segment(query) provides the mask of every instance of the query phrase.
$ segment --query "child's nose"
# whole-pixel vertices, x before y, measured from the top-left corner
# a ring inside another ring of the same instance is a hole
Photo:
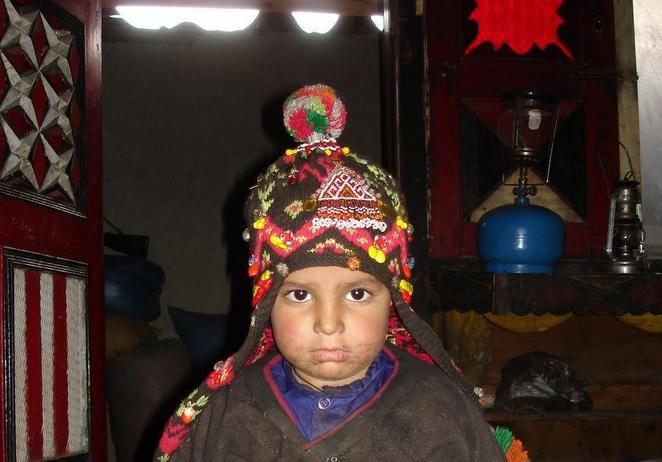
[[[345,328],[342,311],[341,307],[334,303],[324,303],[318,305],[316,308],[314,328],[315,333],[322,333],[326,335],[330,335],[343,332]]]

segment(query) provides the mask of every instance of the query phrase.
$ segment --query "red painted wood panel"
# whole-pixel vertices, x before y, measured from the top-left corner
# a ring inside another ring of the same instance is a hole
[[[25,355],[27,359],[27,369],[33,373],[28,373],[28,378],[26,382],[27,407],[28,453],[31,460],[39,460],[43,458],[43,436],[41,431],[43,422],[42,393],[41,359],[41,319],[39,315],[40,311],[39,282],[40,275],[39,271],[29,270],[25,272],[25,291],[27,312],[31,314],[28,318],[25,336],[27,341]]]
[[[68,404],[67,369],[63,367],[56,367],[54,371],[53,383],[54,397],[54,439],[54,445],[57,454],[64,454],[67,448],[68,432]],[[61,275],[54,275],[53,280],[54,317],[53,359],[54,364],[67,364],[67,328],[66,278]]]
[[[585,151],[588,215],[584,224],[567,223],[564,257],[601,258],[605,243],[608,206],[608,191],[618,175],[618,118],[615,81],[605,76],[588,76],[596,71],[612,70],[615,65],[613,9],[609,0],[565,0],[558,12],[565,22],[558,30],[559,36],[572,52],[575,59],[568,59],[559,48],[552,46],[542,49],[536,47],[521,57],[505,47],[496,50],[488,43],[481,45],[465,57],[464,51],[476,35],[477,25],[467,19],[477,5],[470,0],[444,0],[427,3],[426,10],[430,117],[429,121],[430,191],[430,254],[434,259],[475,255],[476,224],[465,222],[463,215],[460,118],[460,99],[467,97],[497,97],[508,91],[533,89],[556,95],[562,99],[582,100],[585,116]],[[604,167],[604,176],[599,159]]]
[[[459,85],[457,70],[458,50],[461,46],[457,25],[462,21],[462,13],[456,0],[443,0],[427,3],[426,20],[429,70],[430,108],[429,120],[430,184],[430,197],[432,208],[429,228],[430,256],[457,256],[461,254],[462,231],[460,224],[462,219],[461,202],[461,184],[459,150]]]
[[[85,181],[84,201],[86,205],[82,216],[0,193],[0,270],[3,275],[6,268],[3,249],[16,249],[56,258],[68,259],[87,265],[87,288],[90,367],[90,460],[101,461],[106,458],[105,433],[105,412],[103,382],[103,348],[104,343],[103,314],[103,269],[101,179],[101,9],[98,0],[67,0],[43,1],[15,0],[16,5],[48,9],[53,5],[58,5],[82,23],[84,28],[83,60],[78,60],[75,49],[70,56],[72,74],[83,72],[84,90],[82,101],[73,97],[71,117],[73,125],[82,115],[82,137],[85,153],[85,164],[76,164],[71,172],[73,187],[78,189],[81,178]],[[5,415],[0,420],[0,462],[5,460],[8,439]],[[0,281],[0,303],[4,304],[7,288]],[[6,394],[4,388],[0,394],[4,414]],[[5,348],[5,333],[1,331],[0,348]],[[43,170],[49,166],[37,166],[39,177],[43,176]],[[43,137],[49,140],[52,134],[46,129]],[[0,320],[4,326],[4,308],[0,312]],[[0,387],[4,387],[4,381],[0,380]],[[5,355],[4,349],[0,354]]]

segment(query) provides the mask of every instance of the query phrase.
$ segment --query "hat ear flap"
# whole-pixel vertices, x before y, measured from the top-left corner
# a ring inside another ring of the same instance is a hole
[[[403,300],[399,291],[391,286],[392,300],[397,321],[389,320],[389,331],[394,330],[396,322],[400,322],[400,329],[405,328],[399,332],[399,343],[398,347],[420,360],[433,363],[440,367],[463,391],[473,399],[477,399],[472,386],[453,363],[450,357],[443,346],[441,340],[432,327],[416,314],[408,303]]]
[[[270,351],[274,344],[271,329],[271,313],[277,296],[284,279],[278,274],[274,272],[272,276],[273,280],[271,286],[254,308],[251,317],[249,329],[247,336],[243,344],[235,354],[235,363],[238,369],[256,362],[263,357]]]

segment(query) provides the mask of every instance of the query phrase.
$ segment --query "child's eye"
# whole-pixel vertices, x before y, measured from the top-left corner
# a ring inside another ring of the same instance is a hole
[[[288,300],[295,302],[303,302],[311,300],[311,296],[309,292],[305,290],[299,289],[295,289],[290,291],[285,295]]]
[[[372,295],[365,289],[357,288],[359,289],[353,289],[348,292],[345,297],[348,301],[352,301],[357,302],[365,301]]]

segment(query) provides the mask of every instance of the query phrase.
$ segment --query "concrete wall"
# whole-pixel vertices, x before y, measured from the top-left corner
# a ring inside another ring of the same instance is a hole
[[[633,0],[637,70],[639,76],[638,85],[639,118],[640,134],[644,227],[647,232],[647,249],[649,253],[662,258],[662,87],[662,3],[657,0]]]
[[[103,41],[104,215],[127,233],[145,234],[151,237],[150,259],[164,268],[167,278],[161,305],[179,306],[194,311],[224,313],[239,299],[249,305],[250,293],[231,294],[231,272],[245,273],[245,245],[239,236],[244,226],[240,211],[248,189],[257,173],[294,143],[283,130],[280,108],[285,97],[302,84],[323,82],[335,87],[345,102],[349,112],[347,129],[339,141],[374,161],[380,159],[379,33],[348,36],[330,33],[324,36],[312,36],[301,33],[199,33],[193,41],[168,34],[168,41]]]

